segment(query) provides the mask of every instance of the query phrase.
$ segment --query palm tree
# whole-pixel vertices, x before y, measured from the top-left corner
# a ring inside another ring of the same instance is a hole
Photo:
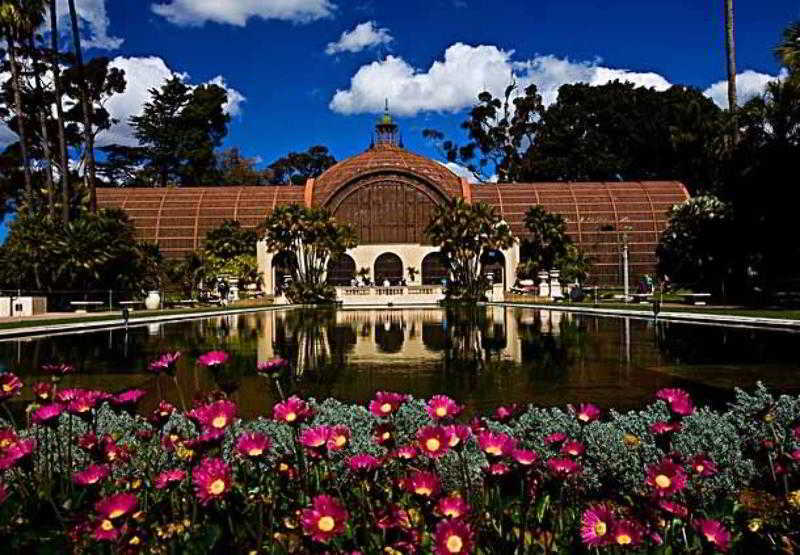
[[[91,127],[90,109],[81,48],[77,13],[74,0],[68,0],[71,21],[73,42],[74,46],[80,91],[83,122],[83,129],[85,148],[86,169],[85,173],[90,195],[90,209],[92,213],[96,213],[97,205],[95,179],[94,139]]]
[[[775,48],[775,53],[781,64],[790,69],[790,71],[800,73],[800,20],[797,20],[784,30],[780,44]]]
[[[29,211],[33,206],[33,192],[30,160],[28,156],[28,149],[26,131],[26,116],[23,109],[22,102],[20,72],[17,60],[17,46],[16,41],[22,15],[18,2],[11,0],[4,0],[0,5],[0,22],[7,42],[12,76],[12,85],[14,100],[14,108],[17,119],[17,125],[23,166],[25,185],[25,191]]]
[[[61,84],[60,65],[59,67],[58,30],[56,0],[49,0],[51,43],[51,67],[55,92],[55,100],[59,139],[59,148],[62,200],[62,219],[65,226],[69,221],[70,196],[69,173],[69,160],[67,152],[65,134],[64,115],[62,101],[63,94]]]
[[[735,41],[734,26],[734,11],[733,0],[724,0],[725,6],[725,27],[728,83],[728,91],[729,109],[731,113],[736,112],[737,102],[736,71]]]

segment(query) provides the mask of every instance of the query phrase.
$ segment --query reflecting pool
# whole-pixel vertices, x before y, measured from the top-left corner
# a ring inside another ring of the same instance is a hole
[[[227,391],[246,415],[260,414],[274,403],[274,384],[255,372],[257,362],[280,356],[291,361],[291,373],[282,382],[283,391],[321,398],[332,396],[343,400],[365,401],[377,390],[403,391],[421,397],[444,392],[481,412],[511,402],[557,405],[589,401],[606,407],[633,408],[644,404],[660,387],[683,387],[705,402],[720,404],[730,399],[734,386],[751,387],[760,379],[777,391],[800,393],[800,358],[797,354],[798,333],[790,332],[659,322],[643,319],[597,317],[556,311],[481,306],[473,310],[415,309],[381,310],[278,310],[117,329],[0,341],[0,370],[11,370],[30,382],[46,377],[38,370],[45,363],[70,362],[79,370],[62,381],[61,387],[83,387],[117,391],[139,386],[150,391],[142,408],[149,411],[161,398],[177,404],[189,403],[195,395],[218,388]],[[154,376],[147,371],[147,364],[162,352],[183,351],[175,381],[170,376]],[[221,349],[234,355],[222,372],[196,366],[195,358],[206,351]]]

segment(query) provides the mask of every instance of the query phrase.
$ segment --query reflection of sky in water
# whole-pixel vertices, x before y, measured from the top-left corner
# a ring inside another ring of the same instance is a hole
[[[279,355],[290,360],[293,373],[283,389],[318,398],[330,396],[361,402],[371,397],[376,390],[406,391],[421,397],[443,392],[483,410],[507,402],[533,402],[550,405],[584,401],[623,408],[639,406],[660,387],[680,386],[705,399],[714,401],[727,399],[734,385],[751,386],[759,379],[782,391],[800,392],[800,377],[795,348],[797,333],[660,323],[644,320],[598,318],[553,311],[491,307],[465,311],[446,311],[438,309],[325,311],[281,310],[168,324],[156,324],[120,329],[0,342],[0,368],[9,368],[32,382],[33,369],[50,362],[73,362],[81,373],[66,379],[64,384],[115,390],[141,386],[151,391],[146,402],[152,406],[161,398],[178,399],[174,381],[168,377],[155,378],[146,371],[147,363],[162,352],[179,350],[185,353],[176,380],[185,398],[218,387],[232,390],[246,413],[260,413],[273,403],[273,385],[254,373],[256,363]],[[196,357],[211,349],[225,349],[235,356],[221,374],[194,366]]]

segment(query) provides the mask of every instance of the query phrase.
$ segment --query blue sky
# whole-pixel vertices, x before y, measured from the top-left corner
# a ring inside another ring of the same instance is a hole
[[[724,97],[725,62],[721,0],[662,0],[658,3],[627,0],[403,0],[224,0],[77,0],[90,55],[108,55],[128,73],[129,91],[111,104],[112,113],[124,120],[139,110],[149,87],[159,84],[173,70],[195,84],[214,80],[230,89],[233,120],[225,143],[267,163],[291,150],[303,150],[314,144],[326,144],[338,159],[360,152],[368,145],[370,129],[387,96],[400,124],[408,148],[434,156],[421,137],[423,127],[437,127],[457,136],[457,127],[476,94],[485,87],[499,94],[513,73],[520,83],[536,82],[549,102],[561,83],[580,81],[600,83],[616,77],[659,88],[678,83],[698,87],[721,102]],[[770,52],[783,28],[800,14],[799,0],[737,1],[738,81],[746,99],[781,71]],[[129,126],[121,124],[99,139],[101,143],[133,142]],[[59,0],[59,17],[66,17],[66,0]]]

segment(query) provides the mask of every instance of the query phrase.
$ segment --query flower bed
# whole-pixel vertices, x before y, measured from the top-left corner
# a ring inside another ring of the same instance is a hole
[[[0,534],[9,550],[101,551],[175,553],[231,550],[235,552],[506,553],[637,549],[658,552],[717,550],[797,550],[800,525],[800,398],[785,396],[775,399],[760,386],[752,395],[741,391],[725,413],[695,406],[685,391],[662,389],[647,408],[622,414],[586,404],[558,409],[506,406],[489,416],[469,418],[456,401],[440,395],[423,402],[398,393],[378,392],[366,407],[291,397],[264,411],[268,416],[245,422],[237,417],[237,405],[216,391],[184,411],[162,401],[152,415],[137,414],[136,406],[146,392],[135,390],[117,393],[58,388],[59,375],[73,371],[69,365],[49,366],[53,380],[25,385],[14,374],[0,374],[0,400],[6,402],[30,386],[38,399],[25,412],[26,426],[6,422],[0,432]],[[257,369],[278,388],[287,364],[277,359]],[[153,372],[174,373],[179,353],[164,356],[149,366]],[[220,369],[229,356],[217,351],[198,358],[198,363]]]

